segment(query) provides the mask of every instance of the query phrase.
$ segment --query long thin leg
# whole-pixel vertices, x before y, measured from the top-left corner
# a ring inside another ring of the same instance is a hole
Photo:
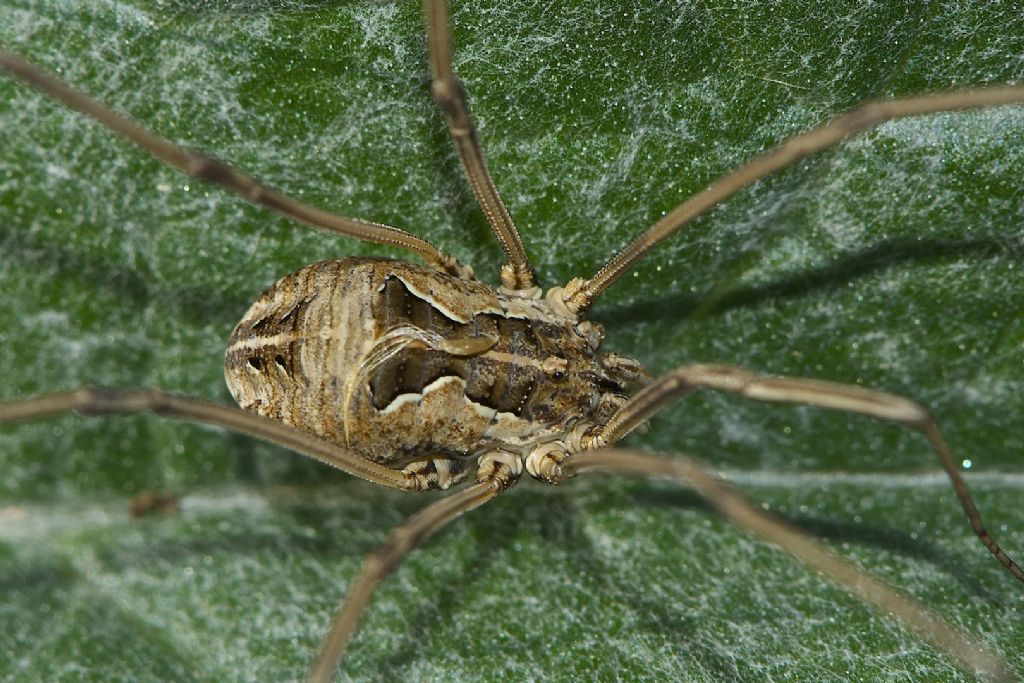
[[[156,390],[97,389],[87,388],[0,403],[0,423],[35,419],[73,412],[89,415],[147,413],[213,425],[253,436],[285,447],[366,480],[389,487],[404,489],[417,488],[414,478],[361,457],[356,453],[322,438],[303,432],[278,421],[230,407]]]
[[[945,622],[942,618],[850,563],[834,555],[810,537],[771,515],[759,510],[738,493],[717,480],[692,459],[677,455],[667,458],[621,449],[604,449],[571,455],[555,468],[556,480],[563,480],[584,472],[606,471],[672,478],[695,490],[704,500],[735,525],[779,546],[806,565],[820,572],[828,579],[849,591],[882,613],[893,615],[908,629],[930,641],[969,670],[982,674],[994,680],[1016,681],[1009,667],[1000,657]]]
[[[73,109],[94,119],[167,164],[193,177],[219,185],[258,205],[264,206],[292,219],[311,226],[366,241],[398,247],[419,255],[428,263],[453,274],[463,275],[469,272],[459,265],[453,257],[444,254],[427,241],[400,229],[379,223],[343,217],[306,204],[263,184],[240,169],[203,154],[184,149],[142,127],[130,119],[98,103],[82,92],[71,87],[57,78],[14,54],[0,50],[0,68]]]
[[[948,476],[973,530],[996,559],[1019,580],[1024,582],[1024,570],[1005,553],[986,529],[967,486],[957,467],[951,452],[935,421],[924,406],[907,399],[884,392],[831,382],[800,378],[764,377],[743,368],[721,365],[689,365],[674,370],[643,388],[624,405],[607,423],[596,430],[587,446],[598,447],[614,444],[667,404],[699,389],[706,389],[736,394],[760,401],[802,404],[862,415],[896,423],[923,433],[929,442]]]
[[[385,543],[365,560],[359,576],[349,590],[348,596],[336,614],[321,646],[321,650],[309,673],[310,683],[326,683],[332,679],[361,617],[378,585],[415,549],[426,539],[459,516],[484,504],[512,485],[515,480],[508,469],[502,469],[495,475],[432,504],[411,517],[393,531]]]
[[[714,182],[675,208],[615,256],[590,279],[571,283],[563,294],[567,308],[578,315],[584,313],[600,295],[654,247],[690,222],[747,186],[772,173],[781,170],[810,155],[826,149],[854,135],[872,129],[889,120],[943,112],[1024,103],[1024,86],[990,88],[937,94],[893,100],[865,103],[811,131],[791,137],[777,147]]]
[[[493,182],[471,119],[464,89],[452,68],[452,51],[448,9],[444,0],[425,0],[425,7],[433,93],[445,116],[449,131],[461,160],[469,183],[497,239],[510,261],[502,267],[501,278],[504,287],[515,290],[527,290],[537,287],[537,279],[527,257],[520,235]]]

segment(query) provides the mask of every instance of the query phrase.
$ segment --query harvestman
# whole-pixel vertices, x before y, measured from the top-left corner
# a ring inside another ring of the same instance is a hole
[[[1022,582],[1024,573],[987,532],[951,453],[934,420],[920,404],[883,392],[812,379],[766,377],[727,365],[685,365],[655,380],[635,361],[599,351],[604,331],[584,317],[599,297],[653,247],[742,188],[805,157],[894,118],[1024,102],[1024,87],[988,88],[864,104],[807,133],[796,136],[699,192],[662,218],[591,277],[542,292],[518,232],[493,183],[472,124],[463,88],[453,71],[448,14],[444,0],[426,0],[432,86],[474,194],[507,258],[497,290],[477,282],[468,268],[423,239],[393,227],[335,215],[297,201],[220,161],[175,146],[12,54],[0,51],[1,68],[115,131],[168,164],[303,223],[351,237],[402,248],[424,259],[426,267],[382,259],[345,259],[314,264],[281,279],[259,298],[236,328],[226,353],[225,374],[240,410],[155,390],[84,389],[0,403],[0,423],[74,412],[89,414],[146,412],[215,425],[274,442],[375,483],[406,490],[445,489],[472,477],[475,481],[406,520],[368,559],[332,624],[309,677],[317,682],[331,679],[377,585],[430,534],[515,485],[524,470],[544,483],[559,484],[581,473],[601,470],[672,478],[693,488],[731,522],[772,542],[933,643],[971,669],[1002,679],[1014,678],[1003,661],[920,606],[828,551],[804,534],[759,510],[687,457],[663,458],[611,447],[668,404],[701,389],[736,394],[755,400],[816,406],[892,422],[922,433],[935,451],[976,534],[1000,563]]]

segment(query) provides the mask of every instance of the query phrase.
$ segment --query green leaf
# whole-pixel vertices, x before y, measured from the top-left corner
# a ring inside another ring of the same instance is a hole
[[[714,362],[874,386],[920,400],[933,410],[965,468],[989,527],[1011,554],[1024,555],[1021,465],[1024,448],[1024,201],[1024,109],[1005,108],[895,122],[745,191],[664,244],[599,302],[592,315],[608,329],[607,347],[640,360],[656,374],[688,362]],[[621,246],[695,191],[754,155],[864,100],[1024,79],[1024,18],[1011,3],[620,3],[457,3],[454,19],[456,58],[493,172],[546,286],[593,273]],[[151,417],[85,418],[71,416],[0,429],[0,676],[14,680],[281,680],[300,676],[361,561],[399,522],[435,497],[382,490],[247,438]],[[927,646],[771,548],[729,527],[693,495],[666,483],[594,477],[554,491],[530,481],[437,536],[383,585],[356,638],[343,675],[350,680],[974,680]],[[502,256],[468,190],[428,87],[421,11],[415,2],[6,1],[0,9],[0,42],[173,140],[221,157],[318,206],[402,226],[451,251],[494,283]],[[280,276],[320,259],[357,254],[404,255],[307,230],[167,169],[102,128],[9,80],[0,78],[0,395],[9,398],[85,385],[154,386],[228,403],[220,369],[224,342],[251,301]],[[1023,591],[972,535],[927,446],[918,436],[867,419],[700,395],[666,410],[634,444],[665,452],[687,452],[728,473],[749,496],[900,587],[1003,655],[1024,675]],[[144,490],[183,493],[181,515],[130,521],[127,500]]]

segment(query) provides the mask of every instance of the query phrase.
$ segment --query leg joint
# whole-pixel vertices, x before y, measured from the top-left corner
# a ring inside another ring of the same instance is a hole
[[[450,127],[467,130],[470,126],[466,94],[464,88],[458,78],[453,75],[448,75],[433,79],[431,88],[433,96],[449,121]]]
[[[485,453],[479,457],[476,477],[478,482],[494,481],[502,492],[510,488],[518,481],[523,469],[522,458],[518,455],[507,451],[493,450]]]

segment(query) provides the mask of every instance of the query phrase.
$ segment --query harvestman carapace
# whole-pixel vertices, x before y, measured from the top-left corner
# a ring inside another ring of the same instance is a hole
[[[666,215],[590,277],[542,291],[519,234],[492,181],[470,118],[465,92],[453,71],[447,7],[442,0],[426,1],[431,81],[472,190],[507,258],[498,289],[474,280],[472,270],[417,236],[391,226],[343,217],[304,204],[211,157],[185,150],[144,129],[15,55],[0,51],[0,67],[70,107],[88,115],[170,165],[310,226],[414,252],[426,265],[374,258],[349,258],[312,264],[277,281],[253,304],[232,335],[225,358],[225,379],[241,410],[154,390],[86,389],[0,403],[0,421],[26,420],[72,411],[88,414],[147,412],[216,425],[270,440],[375,483],[406,490],[458,489],[409,519],[368,559],[331,626],[309,677],[320,682],[331,678],[377,585],[425,538],[461,514],[513,487],[524,470],[538,480],[557,485],[579,474],[599,470],[673,478],[697,491],[727,519],[775,544],[930,641],[969,668],[1000,678],[1013,678],[1000,659],[923,608],[823,548],[807,536],[753,506],[685,456],[663,458],[611,447],[671,402],[699,390],[733,393],[755,400],[810,405],[889,421],[922,433],[946,471],[974,531],[1003,566],[1024,582],[1024,573],[986,531],[947,444],[926,409],[912,401],[880,391],[810,379],[766,377],[741,368],[722,365],[687,365],[654,379],[636,361],[602,351],[603,329],[584,317],[597,299],[653,247],[705,212],[762,177],[893,118],[1024,102],[1024,86],[977,89],[864,104],[809,132],[794,137],[702,190]]]

